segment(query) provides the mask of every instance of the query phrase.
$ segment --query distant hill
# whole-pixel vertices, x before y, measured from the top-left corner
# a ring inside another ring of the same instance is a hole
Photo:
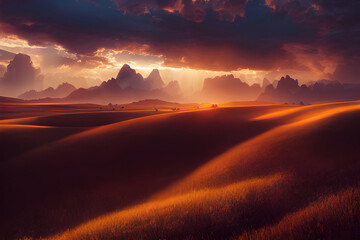
[[[201,92],[202,99],[208,101],[217,101],[221,102],[228,101],[234,101],[255,100],[261,92],[260,84],[254,84],[250,87],[247,83],[243,82],[238,78],[236,78],[232,75],[228,75],[218,76],[214,78],[206,78],[204,81],[203,88]]]
[[[277,86],[269,85],[266,87],[264,92],[259,96],[258,100],[279,103],[302,103],[307,104],[331,102],[342,101],[349,101],[356,100],[360,99],[360,84],[346,84],[335,81],[323,80],[313,83],[308,86],[304,84],[299,86],[298,80],[296,80],[287,75],[286,77],[282,77],[278,82]]]
[[[41,91],[31,90],[24,93],[19,96],[19,98],[27,100],[37,99],[48,98],[62,98],[67,96],[72,92],[76,90],[76,89],[72,84],[66,83],[61,83],[55,90],[52,86],[46,89]]]
[[[187,109],[191,109],[195,108],[200,107],[200,104],[196,103],[190,103],[182,104],[173,102],[169,102],[157,99],[145,99],[147,100],[142,100],[123,105],[127,109],[151,109],[155,108],[162,109],[180,109],[178,110]]]
[[[8,97],[0,96],[0,103],[23,103],[27,101],[21,99]]]

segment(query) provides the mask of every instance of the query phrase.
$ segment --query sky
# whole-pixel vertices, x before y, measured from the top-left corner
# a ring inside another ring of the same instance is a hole
[[[89,87],[115,76],[123,64],[127,63],[145,76],[154,68],[159,69],[166,83],[177,79],[184,91],[198,91],[201,87],[204,78],[231,73],[249,83],[260,83],[264,77],[274,81],[285,75],[289,75],[303,83],[324,79],[337,80],[341,82],[360,82],[360,1],[354,0],[146,0],[0,0],[0,75],[4,73],[5,67],[13,57],[13,53],[24,53],[30,56],[35,66],[41,69],[41,73],[45,76],[45,86],[55,86],[62,82],[69,82],[78,87]]]

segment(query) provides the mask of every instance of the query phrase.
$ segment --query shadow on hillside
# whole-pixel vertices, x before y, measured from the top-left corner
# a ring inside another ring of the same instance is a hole
[[[206,162],[235,145],[247,140],[276,126],[276,121],[247,121],[263,111],[267,112],[271,107],[263,107],[223,108],[213,110],[162,115],[134,121],[124,127],[122,123],[117,124],[95,133],[84,135],[64,141],[42,147],[16,160],[2,165],[0,170],[1,186],[1,192],[6,193],[1,200],[1,234],[10,238],[25,236],[39,237],[55,233],[77,225],[82,222],[90,220],[97,216],[141,202],[149,196],[188,174]]]

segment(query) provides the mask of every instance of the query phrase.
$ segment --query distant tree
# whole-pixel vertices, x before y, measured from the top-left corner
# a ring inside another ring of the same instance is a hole
[[[108,106],[111,107],[114,105],[111,103],[109,103]]]
[[[301,101],[300,100],[299,105],[305,105],[303,101]]]
[[[156,108],[154,108],[157,113],[158,111],[158,109]]]
[[[124,106],[121,106],[122,109],[124,109]]]

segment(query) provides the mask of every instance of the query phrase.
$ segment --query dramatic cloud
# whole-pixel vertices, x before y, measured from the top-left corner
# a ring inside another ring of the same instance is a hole
[[[218,17],[222,19],[233,20],[236,15],[243,15],[247,0],[199,0],[195,1],[191,0],[146,0],[148,1],[140,0],[115,0],[118,8],[127,12],[134,14],[142,14],[150,12],[153,9],[159,10],[160,9],[172,12],[177,12],[182,14],[185,18],[196,21],[202,21],[206,17],[208,8],[216,12]]]
[[[25,90],[32,89],[42,89],[42,77],[40,74],[40,70],[33,67],[33,63],[31,62],[31,58],[27,55],[21,54],[17,54],[7,67],[7,69],[4,75],[0,80],[0,94],[10,96],[17,95],[21,93]]]
[[[334,78],[343,81],[360,81],[359,71],[360,61],[360,31],[360,1],[354,0],[317,0],[313,1],[307,0],[302,1],[298,0],[268,0],[269,4],[275,9],[275,12],[281,12],[290,15],[294,21],[299,24],[305,24],[312,25],[317,27],[317,34],[311,43],[313,48],[318,52],[322,52],[327,57],[337,58],[338,66],[334,74]]]
[[[46,47],[57,45],[72,53],[75,57],[61,56],[53,61],[46,61],[48,65],[63,66],[78,65],[85,68],[92,68],[103,65],[111,65],[110,59],[98,53],[106,51],[117,51],[112,57],[116,61],[140,61],[161,64],[168,67],[226,71],[245,69],[271,71],[284,71],[313,72],[319,75],[343,78],[340,68],[335,75],[331,75],[334,71],[333,64],[343,68],[341,63],[358,66],[359,62],[360,48],[358,43],[360,39],[360,8],[358,0],[247,0],[106,0],[79,0],[75,1],[35,0],[1,0],[0,5],[0,34],[11,35],[27,40],[30,45]],[[300,53],[297,48],[303,49]]]
[[[50,1],[40,0],[34,1],[6,0],[1,2],[0,19],[2,23],[1,31],[14,34],[26,39],[32,44],[45,46],[50,43],[56,43],[75,53],[92,56],[100,48],[136,51],[140,49],[145,53],[165,56],[165,65],[176,67],[190,67],[199,69],[220,70],[232,70],[240,68],[263,69],[271,69],[280,67],[289,68],[298,68],[302,66],[295,62],[293,56],[282,49],[284,43],[291,42],[306,41],[314,34],[314,30],[309,26],[298,25],[292,22],[289,17],[272,13],[272,10],[261,1],[251,1],[245,6],[243,18],[238,15],[231,21],[222,17],[220,13],[231,8],[234,4],[218,1],[195,1],[188,5],[183,0],[181,12],[169,12],[166,8],[177,3],[163,3],[162,8],[157,8],[148,4],[148,11],[142,10],[122,11],[123,6],[130,6],[126,1],[118,6],[113,5],[111,1],[100,1],[96,4],[88,1]],[[193,11],[197,12],[196,5],[202,5],[203,17],[194,19],[186,17],[186,8],[194,7]],[[135,8],[141,8],[141,1]],[[214,7],[207,7],[210,3]]]

